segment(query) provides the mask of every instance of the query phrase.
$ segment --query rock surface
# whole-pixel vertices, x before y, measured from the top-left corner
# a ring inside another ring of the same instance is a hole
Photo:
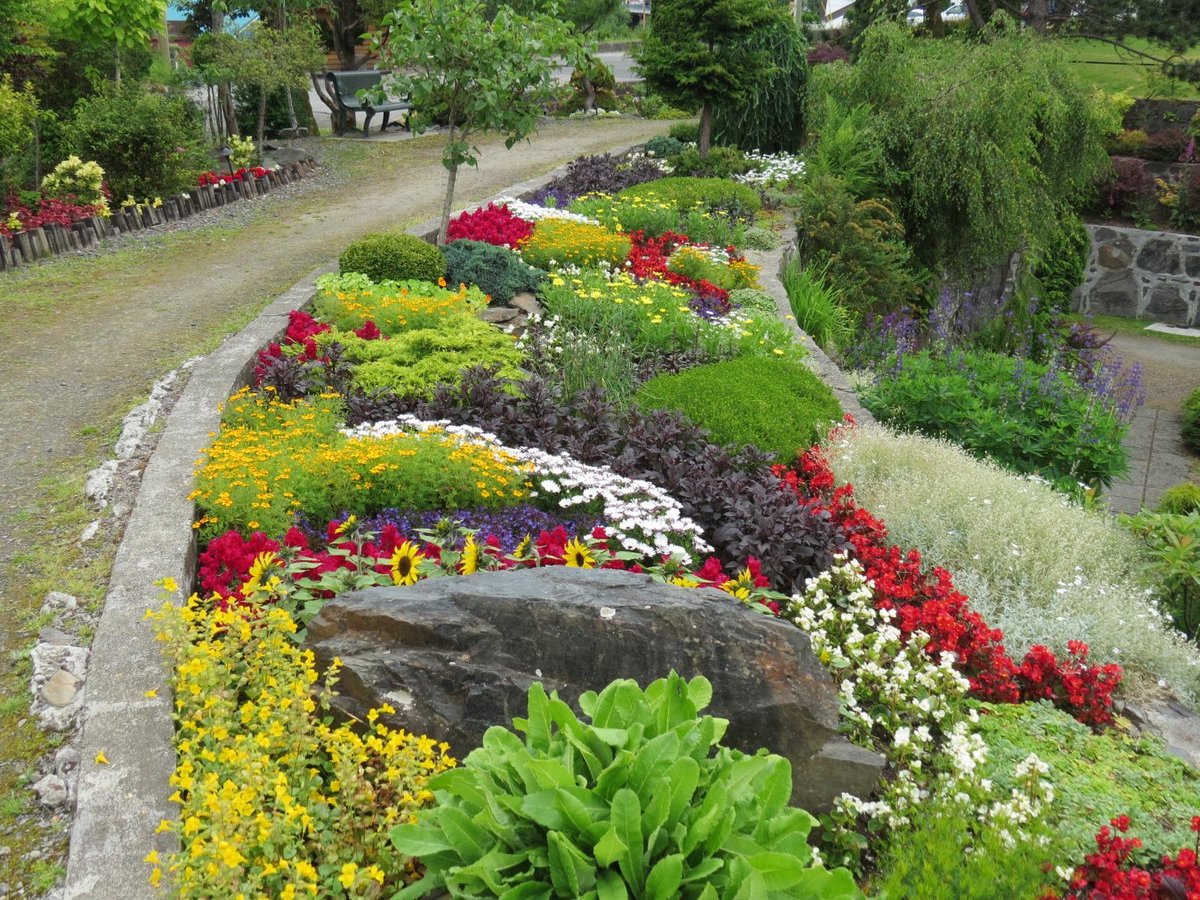
[[[825,811],[843,790],[865,797],[875,788],[882,765],[880,756],[850,745],[838,732],[838,705],[834,683],[812,654],[807,636],[790,624],[754,612],[719,591],[685,589],[658,583],[646,576],[616,571],[547,568],[456,578],[430,579],[408,588],[375,588],[331,600],[309,627],[308,640],[323,668],[338,656],[343,663],[336,701],[344,712],[364,719],[368,710],[386,702],[396,708],[391,724],[448,741],[459,758],[478,745],[485,730],[525,714],[527,688],[537,680],[572,704],[584,690],[598,690],[616,678],[635,678],[642,686],[674,669],[689,678],[702,673],[713,683],[713,702],[706,712],[731,720],[724,743],[752,753],[762,746],[789,758],[793,766],[793,802],[813,812]]]

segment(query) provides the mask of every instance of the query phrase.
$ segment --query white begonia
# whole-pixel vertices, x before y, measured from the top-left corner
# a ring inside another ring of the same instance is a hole
[[[558,507],[567,508],[586,505],[598,500],[610,535],[625,549],[651,556],[670,554],[690,565],[693,552],[709,552],[713,549],[704,539],[699,525],[683,515],[677,501],[660,488],[646,481],[624,477],[605,467],[586,465],[565,454],[553,454],[534,448],[513,448],[502,444],[497,437],[472,426],[455,425],[445,420],[427,421],[406,414],[395,419],[342,430],[348,437],[367,440],[397,434],[438,430],[461,440],[503,452],[537,481],[545,494],[556,498]]]
[[[558,219],[585,224],[599,224],[596,220],[580,214],[570,212],[564,209],[542,206],[511,198],[502,198],[496,203],[505,205],[513,215],[528,221],[539,221],[545,219]]]

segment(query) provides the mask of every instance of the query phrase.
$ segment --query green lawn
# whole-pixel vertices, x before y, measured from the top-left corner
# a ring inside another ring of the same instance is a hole
[[[1106,43],[1095,41],[1070,40],[1066,45],[1066,54],[1080,78],[1087,84],[1102,88],[1111,93],[1124,91],[1135,97],[1147,97],[1185,99],[1200,99],[1200,88],[1182,82],[1170,80],[1159,74],[1154,63]],[[1129,45],[1161,57],[1167,55],[1158,48],[1152,48],[1145,40],[1129,40]],[[1184,55],[1190,59],[1200,59],[1200,47],[1195,47]]]

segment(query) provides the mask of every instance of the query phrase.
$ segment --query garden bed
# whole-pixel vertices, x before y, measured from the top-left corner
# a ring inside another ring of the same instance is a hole
[[[467,347],[449,336],[474,332],[473,316],[489,298],[473,287],[458,290],[398,272],[394,280],[364,281],[345,274],[321,282],[314,309],[323,320],[289,311],[286,340],[269,348],[258,360],[256,394],[238,394],[227,406],[220,438],[208,453],[197,493],[205,599],[183,616],[168,610],[159,615],[181,670],[178,717],[193,721],[188,698],[221,689],[209,680],[222,647],[290,657],[288,630],[304,623],[327,590],[531,565],[635,567],[684,586],[710,585],[797,622],[842,679],[846,729],[856,740],[889,753],[892,779],[881,799],[847,801],[827,824],[825,849],[838,864],[879,867],[886,846],[871,846],[861,836],[911,826],[912,792],[952,786],[945,796],[960,817],[991,808],[987,822],[1018,831],[1010,851],[1029,854],[1040,836],[1027,822],[1052,804],[1041,763],[1026,761],[996,774],[1013,781],[1015,794],[1003,801],[955,755],[987,756],[976,728],[981,703],[1044,700],[1099,730],[1112,722],[1112,699],[1122,675],[1105,648],[1023,641],[1024,659],[1007,655],[1002,636],[974,612],[947,572],[892,544],[885,526],[838,479],[843,433],[823,451],[808,445],[839,411],[802,377],[789,326],[776,318],[777,299],[734,292],[755,291],[755,276],[739,253],[715,245],[692,249],[675,229],[692,214],[685,184],[638,188],[628,202],[594,198],[572,208],[622,225],[619,232],[547,211],[539,217],[517,203],[458,219],[459,235],[497,245],[519,243],[525,262],[549,269],[538,291],[546,317],[529,321],[521,338],[522,363],[497,380],[495,368],[456,373],[453,359],[483,352],[481,361],[505,366],[507,351],[481,336]],[[141,847],[155,847],[145,872],[168,872],[173,833],[197,868],[174,870],[178,885],[210,896],[216,884],[317,885],[334,893],[373,896],[415,874],[375,832],[356,848],[295,837],[322,865],[284,874],[262,847],[239,843],[228,829],[251,821],[257,799],[227,823],[213,816],[195,768],[195,739],[180,746],[181,768],[171,777],[186,811]],[[789,390],[812,409],[788,436],[757,430],[754,407],[734,408],[755,391],[731,391],[727,406],[688,406],[707,432],[671,413],[641,413],[631,400],[670,408],[696,389],[687,381],[711,366],[716,384],[757,378]],[[166,699],[153,696],[156,667],[146,657],[127,656],[112,675],[126,693],[122,716],[153,708],[166,725]],[[104,767],[123,754],[88,726],[81,796],[113,784]],[[484,512],[538,499],[539,516],[527,543]],[[414,512],[468,510],[471,532],[418,533]],[[256,335],[246,335],[239,352],[268,344],[284,313],[307,293],[303,286],[275,308]],[[412,795],[404,817],[431,800],[421,775],[402,776]],[[72,860],[89,852],[79,838],[114,826],[93,818],[77,823]],[[212,410],[183,404],[191,433],[212,431]],[[441,769],[453,764],[422,737],[415,758]],[[1071,868],[1086,850],[1077,843],[1055,845],[1055,863]],[[397,494],[413,499],[435,482],[441,499],[392,510]],[[256,626],[237,610],[265,602],[273,611]],[[421,359],[385,365],[397,353],[413,353],[413,334],[423,333]],[[168,589],[191,582],[184,566],[160,575]],[[1132,660],[1140,678],[1162,677],[1148,656]],[[738,220],[687,222],[721,236]],[[379,731],[390,752],[409,753],[395,731]],[[144,827],[147,809],[135,806],[124,817],[129,826]],[[415,364],[438,358],[421,384],[411,380]],[[967,826],[968,842],[986,841],[991,826]],[[628,260],[632,275],[588,267]],[[159,547],[139,547],[143,559],[173,558]],[[887,878],[903,871],[903,860],[891,858],[881,871]],[[611,392],[606,400],[587,385],[601,376]],[[561,507],[577,507],[589,520],[564,518]],[[265,443],[257,430],[268,421],[277,435]],[[263,484],[239,484],[239,467]],[[318,740],[358,740],[342,730]],[[1186,678],[1171,685],[1183,694],[1195,690]],[[898,691],[888,711],[879,711],[883,696]],[[295,505],[307,515],[289,529]],[[1058,504],[1047,488],[1035,502]],[[367,482],[391,483],[382,497]],[[438,852],[426,843],[432,872]]]

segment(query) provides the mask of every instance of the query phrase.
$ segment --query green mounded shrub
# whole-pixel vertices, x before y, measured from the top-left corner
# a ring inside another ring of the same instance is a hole
[[[317,336],[318,346],[327,347],[335,342],[343,346],[342,361],[353,364],[352,384],[366,393],[388,391],[403,396],[432,397],[437,384],[456,384],[465,369],[477,366],[499,367],[499,376],[519,381],[525,377],[521,367],[525,357],[511,336],[472,316],[457,316],[444,319],[437,327],[408,330],[384,340],[365,340],[350,332],[330,331]]]
[[[689,123],[681,122],[671,126],[667,135],[681,143],[697,143],[699,139],[699,125],[696,123]]]
[[[1185,482],[1173,486],[1164,491],[1160,498],[1156,507],[1156,512],[1179,515],[1185,515],[1195,512],[1200,512],[1200,484]]]
[[[1117,662],[1125,668],[1124,693],[1132,697],[1161,695],[1160,682],[1187,699],[1200,695],[1200,651],[1181,636],[1154,604],[1138,574],[1142,557],[1136,538],[1102,511],[1087,510],[1050,487],[974,457],[955,444],[873,426],[845,430],[827,454],[839,483],[852,483],[859,503],[885,518],[891,543],[919,550],[925,559],[954,573],[954,582],[990,626],[1003,630],[1005,647],[1018,660],[1035,644],[1044,644],[1061,655],[1076,638],[1089,644],[1092,662]]]
[[[1152,737],[1133,739],[1115,730],[1098,734],[1046,702],[1013,705],[985,705],[979,727],[990,750],[983,774],[994,781],[998,795],[1006,795],[1012,786],[1013,767],[1032,752],[1049,765],[1055,796],[1044,817],[1052,835],[1050,849],[1057,860],[1080,860],[1095,849],[1095,832],[1114,817],[1128,814],[1131,824],[1130,832],[1143,840],[1148,857],[1156,857],[1193,844],[1194,835],[1190,830],[1191,819],[1200,809],[1200,772],[1165,751],[1162,741]]]
[[[647,141],[644,148],[646,153],[655,157],[664,158],[676,155],[683,149],[683,142],[669,135],[657,135]]]
[[[678,374],[661,375],[647,381],[636,394],[636,403],[647,408],[678,410],[710,432],[713,441],[720,444],[753,445],[783,461],[794,459],[797,452],[817,442],[842,415],[840,405],[828,387],[802,363],[773,357],[746,357],[738,359],[695,367]]]
[[[446,260],[440,248],[418,237],[397,231],[365,236],[347,246],[339,258],[340,272],[345,273],[362,273],[375,282],[415,280],[435,282],[444,277],[446,270]]]
[[[778,308],[774,297],[763,290],[756,288],[741,288],[731,291],[729,297],[731,304],[737,307],[768,315],[777,315]]]
[[[418,814],[418,823],[395,827],[391,839],[402,854],[419,857],[426,870],[424,879],[401,892],[399,898],[421,897],[440,888],[457,897],[626,898],[709,900],[862,897],[848,871],[816,866],[807,839],[816,819],[789,804],[792,768],[786,759],[762,751],[752,756],[720,746],[728,721],[697,714],[711,702],[712,686],[703,676],[686,681],[674,672],[641,690],[634,680],[621,680],[579,698],[579,707],[591,722],[582,721],[554,692],[548,697],[539,682],[529,689],[528,718],[513,720],[515,731],[493,726],[460,767],[431,779],[437,805]]]
[[[756,212],[761,208],[761,200],[757,191],[746,185],[720,178],[669,177],[626,188],[619,193],[618,197],[644,197],[650,193],[664,202],[673,203],[680,212],[686,212],[698,206],[726,208],[737,206],[751,213]]]
[[[741,248],[769,251],[776,249],[781,245],[781,239],[777,233],[772,230],[755,226],[746,227]]]
[[[116,202],[130,195],[139,201],[195,188],[197,175],[211,166],[205,152],[202,121],[198,109],[182,96],[150,91],[136,83],[127,82],[119,86],[110,86],[100,93],[80,101],[74,108],[73,119],[67,130],[70,147],[82,159],[96,161],[103,169]]]
[[[1190,394],[1184,402],[1181,415],[1182,423],[1181,433],[1185,444],[1195,452],[1200,454],[1200,387]]]
[[[707,156],[702,158],[697,147],[689,145],[670,158],[670,165],[676,177],[691,176],[718,178],[726,178],[749,171],[751,164],[740,150],[734,147],[716,145],[711,147]]]
[[[885,199],[857,200],[844,181],[834,175],[811,177],[805,181],[797,211],[797,253],[802,260],[828,266],[826,273],[846,294],[846,302],[856,312],[873,311],[883,313],[894,311],[905,305],[925,305],[928,276],[916,262],[906,241],[904,227],[895,211]]]
[[[1107,486],[1128,469],[1128,454],[1121,441],[1126,429],[1117,416],[1064,372],[1054,372],[1038,363],[989,352],[955,351],[945,355],[926,351],[906,356],[899,371],[888,373],[862,393],[863,404],[881,421],[905,430],[950,440],[974,453],[986,456],[1018,473],[1039,475],[1066,492],[1077,493],[1079,485]]]
[[[495,302],[506,302],[519,293],[535,292],[544,279],[546,273],[525,263],[519,255],[507,248],[483,242],[467,240],[458,240],[447,244],[443,251],[446,262],[446,279],[451,284],[474,285],[484,292]]]
[[[1177,628],[1191,640],[1200,639],[1200,511],[1178,514],[1144,511],[1135,516],[1122,517],[1122,522],[1141,538],[1143,545],[1143,563],[1145,572],[1162,594],[1163,602]]]

